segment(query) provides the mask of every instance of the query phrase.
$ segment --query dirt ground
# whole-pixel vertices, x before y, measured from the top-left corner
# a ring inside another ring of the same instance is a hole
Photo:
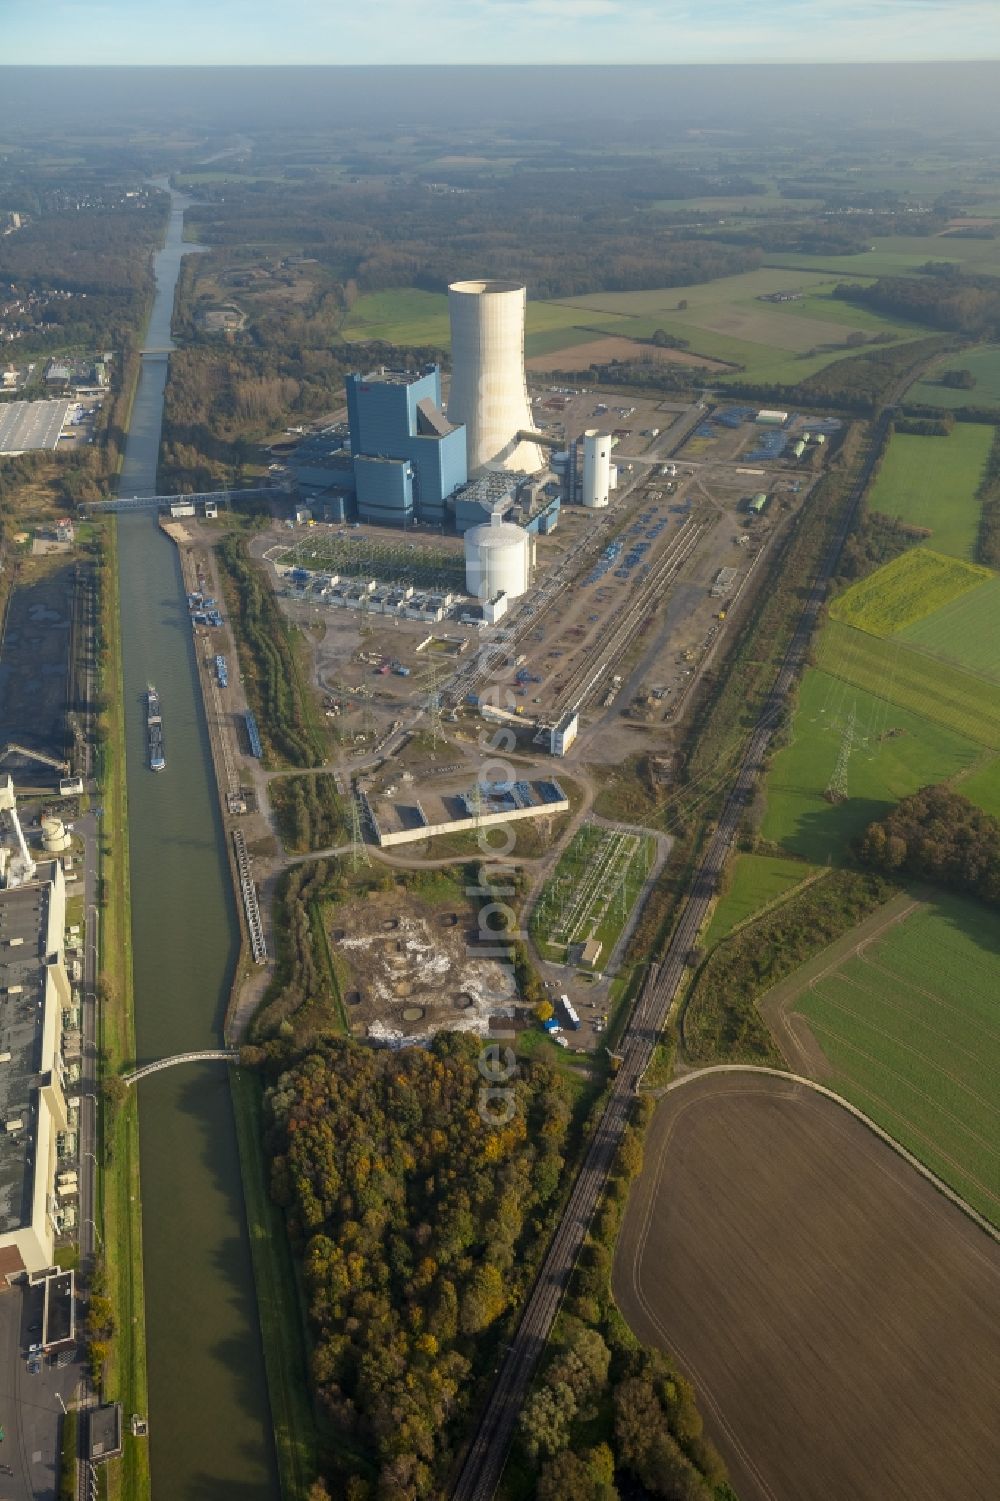
[[[741,1501],[951,1501],[994,1496],[1000,1467],[1000,1372],[994,1339],[1000,1312],[1000,1248],[870,1131],[833,1102],[789,1081],[749,1074],[712,1074],[671,1091],[660,1101],[647,1139],[645,1166],[629,1202],[614,1268],[614,1293],[621,1309],[638,1336],[672,1350],[696,1385],[708,1432],[724,1454]]]
[[[556,369],[568,371],[588,371],[592,364],[653,358],[676,364],[688,364],[711,370],[723,370],[732,368],[719,361],[682,350],[661,348],[622,337],[607,337],[546,354],[532,357],[525,361],[526,370],[544,372]]]
[[[355,1035],[386,1043],[424,1040],[443,1028],[487,1034],[493,1017],[512,1021],[516,992],[511,971],[495,959],[476,955],[476,917],[468,901],[438,903],[422,900],[418,893],[387,893],[375,893],[338,905],[327,921],[335,961],[348,978],[342,980],[349,1022]]]

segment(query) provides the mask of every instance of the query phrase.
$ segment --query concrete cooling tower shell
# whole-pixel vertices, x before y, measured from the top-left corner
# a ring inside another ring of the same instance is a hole
[[[534,429],[524,368],[525,287],[514,282],[487,280],[457,282],[449,286],[452,368],[448,413],[450,422],[465,424],[469,474],[488,466],[534,473],[544,466],[544,456],[536,444],[517,439],[517,432]]]
[[[611,484],[611,436],[592,429],[584,432],[583,477],[582,501],[584,506],[592,508],[608,507]]]
[[[530,584],[531,539],[528,534],[513,523],[501,522],[473,527],[464,534],[467,592],[481,601],[491,599],[503,591],[511,602],[525,593]]]

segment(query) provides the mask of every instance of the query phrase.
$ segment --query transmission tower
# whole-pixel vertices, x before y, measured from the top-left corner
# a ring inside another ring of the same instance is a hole
[[[855,699],[845,726],[835,767],[824,794],[827,801],[836,804],[846,801],[849,795],[848,788],[848,766],[853,747],[856,723],[857,708]]]
[[[433,746],[436,751],[439,739],[443,738],[442,708],[439,687],[439,665],[436,656],[430,651],[428,661],[428,680],[429,690],[425,706],[428,717]]]
[[[362,639],[371,636],[374,630],[370,616],[370,595],[366,589],[362,594],[359,606],[359,633]]]

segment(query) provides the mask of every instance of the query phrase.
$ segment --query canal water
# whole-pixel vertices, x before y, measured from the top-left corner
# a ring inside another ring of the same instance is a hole
[[[206,1062],[156,1074],[138,1086],[153,1501],[268,1501],[279,1494],[232,1105],[225,1066]],[[127,771],[137,1054],[140,1063],[183,1051],[218,1046],[240,938],[178,553],[149,514],[119,516],[119,575],[127,732]],[[167,365],[165,357],[144,359],[128,435],[119,494],[154,494]],[[184,199],[174,193],[166,244],[156,260],[157,293],[145,344],[152,350],[168,346],[174,291],[181,264]],[[151,681],[160,692],[167,769],[156,775],[146,765],[144,693]]]

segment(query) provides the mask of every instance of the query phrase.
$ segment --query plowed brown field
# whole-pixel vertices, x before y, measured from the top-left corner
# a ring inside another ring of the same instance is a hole
[[[647,1138],[645,1168],[631,1196],[614,1265],[614,1291],[622,1312],[641,1339],[671,1349],[698,1388],[708,1430],[726,1457],[740,1501],[984,1501],[997,1495],[1000,1472],[1000,1358],[1000,1247],[860,1122],[831,1101],[793,1082],[749,1073],[709,1075],[671,1091],[660,1101]]]

